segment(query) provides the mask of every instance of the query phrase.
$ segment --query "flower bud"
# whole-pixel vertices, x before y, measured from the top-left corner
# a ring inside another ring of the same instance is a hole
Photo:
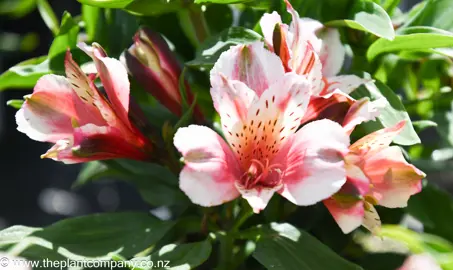
[[[171,51],[168,45],[161,35],[146,28],[141,28],[134,37],[134,43],[125,54],[126,65],[133,77],[141,84],[144,89],[150,93],[163,105],[176,115],[182,116],[182,100],[179,89],[179,77],[182,71],[181,67],[175,56]],[[189,104],[194,100],[186,82],[186,94]]]

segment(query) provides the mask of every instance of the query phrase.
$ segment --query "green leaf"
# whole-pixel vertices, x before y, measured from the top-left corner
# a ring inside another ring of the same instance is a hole
[[[453,18],[451,15],[453,12],[453,0],[428,0],[430,1],[425,1],[425,5],[416,15],[406,26],[429,26],[453,32]]]
[[[23,240],[25,238],[30,235],[34,232],[41,230],[41,228],[36,228],[17,225],[5,229],[1,231],[0,232],[0,248],[11,245],[12,244],[16,244]]]
[[[419,233],[397,225],[383,225],[381,229],[378,233],[379,236],[392,239],[402,243],[413,253],[430,253],[433,255],[438,255],[435,253],[448,253],[453,252],[453,245],[448,241],[438,236],[424,233]]]
[[[244,3],[251,2],[254,0],[195,0],[195,3],[198,4],[208,3],[225,4],[231,4]]]
[[[279,270],[310,270],[333,269],[337,270],[360,269],[360,267],[342,258],[314,237],[304,231],[298,229],[289,224],[280,224],[272,223],[269,228],[264,227],[257,243],[255,251],[252,256],[268,269]]]
[[[76,180],[72,185],[72,188],[77,188],[82,186],[90,182],[95,181],[104,177],[113,176],[118,176],[122,175],[120,171],[116,170],[113,168],[109,168],[106,164],[101,161],[94,161],[85,163],[80,171]]]
[[[127,11],[132,13],[136,15],[147,16],[155,16],[167,13],[174,12],[182,9],[181,1],[175,0],[152,0],[154,1],[146,0],[135,0],[123,8]]]
[[[133,2],[135,0],[78,0],[80,3],[92,6],[104,8],[124,8],[129,4]]]
[[[359,87],[350,95],[357,99],[364,97],[370,97],[373,101],[384,97],[387,101],[385,107],[381,110],[381,114],[377,117],[378,121],[365,123],[361,125],[368,133],[375,131],[382,128],[392,127],[404,119],[407,122],[403,130],[392,142],[403,145],[411,145],[420,143],[420,139],[415,131],[408,113],[406,112],[405,108],[400,99],[391,89],[380,81],[376,81],[375,83],[368,83],[364,86]],[[369,74],[364,76],[369,78]]]
[[[2,15],[6,15],[18,18],[26,15],[34,10],[36,6],[36,0],[4,0],[0,2],[0,14]]]
[[[25,100],[19,99],[21,100],[15,99],[11,100],[9,100],[7,101],[7,105],[17,109],[20,109],[24,101]]]
[[[164,269],[181,270],[188,270],[193,269],[200,265],[208,259],[211,253],[212,248],[208,239],[202,242],[183,244],[175,245],[177,244],[170,244],[163,247],[149,256],[135,258],[129,262],[131,262],[132,266],[139,265],[152,265],[152,267],[146,268],[131,267],[131,269],[138,270]],[[145,262],[147,263],[140,263]]]
[[[179,11],[178,9],[182,8],[180,1],[176,0],[77,0],[83,4],[103,8],[114,8],[123,9],[132,13],[136,15],[154,16],[166,13]]]
[[[385,53],[410,50],[411,51],[420,51],[429,50],[435,48],[444,48],[453,46],[453,35],[449,35],[428,33],[416,33],[406,35],[396,36],[394,40],[391,41],[383,39],[382,38],[376,41],[368,48],[367,55],[368,60],[371,61],[379,55]]]
[[[59,31],[59,23],[57,18],[52,8],[49,4],[47,0],[37,0],[37,4],[38,10],[44,22],[54,35],[57,35]]]
[[[51,72],[49,68],[49,61],[47,61],[47,56],[43,56],[41,57],[33,58],[20,63],[10,68],[0,76],[0,91],[12,88],[32,88],[36,83],[40,77]]]
[[[116,160],[102,161],[95,161],[86,164],[81,171],[77,179],[73,184],[73,188],[78,188],[90,182],[100,180],[108,177],[117,180],[125,181],[135,186],[145,202],[155,206],[168,205],[178,205],[187,203],[187,199],[178,186],[178,178],[166,168],[156,164],[131,160],[121,159]]]
[[[385,0],[382,6],[387,13],[391,16],[396,8],[398,8],[399,4],[400,4],[401,0]]]
[[[451,224],[453,224],[453,203],[452,196],[445,191],[433,185],[427,184],[419,194],[412,196],[406,209],[407,212],[419,220],[423,223],[425,232],[434,234],[445,238],[453,242],[453,232],[451,229]]]
[[[74,260],[82,260],[98,258],[109,259],[115,255],[130,257],[150,247],[155,244],[171,229],[174,224],[173,222],[162,221],[151,215],[143,213],[125,212],[123,213],[101,214],[97,214],[74,218],[66,219],[42,229],[30,228],[22,227],[20,231],[16,226],[16,236],[10,238],[5,242],[11,245],[14,241],[17,245],[11,249],[18,251],[24,251],[35,245],[41,246],[39,249],[33,249],[33,255],[41,258],[45,258],[49,252]],[[13,231],[13,227],[0,232],[0,236],[6,233]],[[25,251],[24,257],[28,257],[32,255],[27,256]]]
[[[212,36],[209,38],[202,44],[200,49],[197,53],[195,59],[185,64],[191,67],[204,68],[209,68],[213,66],[219,57],[221,53],[225,51],[234,45],[243,44],[248,44],[257,41],[261,40],[262,38],[259,34],[251,30],[245,28],[239,27],[231,27],[214,36]]]
[[[360,0],[356,1],[352,9],[352,15],[349,19],[341,20],[337,20],[326,23],[327,26],[345,26],[350,28],[359,30],[371,33],[377,36],[385,38],[389,40],[393,40],[395,38],[395,34],[392,23],[390,18],[383,8],[377,4],[373,2],[366,0]]]
[[[65,12],[63,15],[59,32],[54,39],[51,45],[49,50],[48,57],[50,61],[50,68],[53,70],[64,70],[64,60],[65,54],[67,49],[72,49],[76,48],[77,40],[77,36],[79,32],[79,27],[68,12]]]

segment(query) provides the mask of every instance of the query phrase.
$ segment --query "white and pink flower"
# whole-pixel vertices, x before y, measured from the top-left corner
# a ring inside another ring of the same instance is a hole
[[[311,82],[305,77],[292,72],[286,72],[280,59],[274,54],[264,48],[262,42],[232,47],[221,55],[211,72],[211,93],[215,108],[220,115],[225,140],[214,131],[206,127],[193,125],[178,130],[174,139],[174,144],[184,157],[185,166],[180,175],[180,187],[193,202],[203,206],[215,206],[234,199],[241,195],[246,198],[256,213],[264,209],[275,191],[297,205],[311,205],[329,197],[339,190],[346,180],[346,173],[343,159],[348,152],[349,136],[339,124],[329,120],[314,121],[297,130],[306,111],[313,88]]]
[[[264,14],[260,22],[261,28],[268,48],[279,56],[287,72],[295,72],[298,74],[306,76],[311,81],[313,90],[313,95],[308,106],[307,112],[301,122],[302,124],[312,120],[322,118],[322,114],[326,111],[332,115],[336,115],[340,113],[337,103],[345,103],[342,105],[351,106],[357,101],[348,95],[359,86],[369,81],[354,75],[337,75],[340,71],[343,65],[345,57],[345,49],[340,39],[340,35],[337,29],[325,27],[318,21],[308,18],[300,18],[297,12],[288,1],[285,1],[287,6],[288,12],[292,14],[292,21],[289,26],[283,23],[279,14],[276,12],[269,14]],[[370,109],[374,110],[372,103],[369,103]]]
[[[143,136],[135,125],[131,123],[128,117],[130,93],[128,76],[125,68],[118,60],[107,57],[103,49],[95,43],[92,48],[82,44],[81,46],[93,59],[98,73],[86,75],[72,58],[70,51],[66,52],[65,65],[66,77],[55,75],[46,75],[39,79],[32,94],[25,97],[25,101],[21,109],[16,114],[17,129],[34,140],[54,143],[56,144],[41,157],[62,161],[66,163],[74,163],[113,158],[128,158],[142,160],[149,159],[152,147],[148,139]],[[99,91],[94,82],[98,74],[107,93],[108,99]]]
[[[406,161],[401,150],[398,146],[389,146],[393,139],[403,130],[405,122],[403,121],[393,127],[381,129],[366,136],[357,141],[349,147],[349,152],[345,158],[345,166],[347,173],[347,181],[340,191],[330,198],[324,201],[324,203],[344,233],[348,233],[362,225],[372,231],[377,230],[380,226],[380,219],[373,205],[378,205],[390,208],[406,207],[410,196],[420,192],[422,187],[421,180],[425,177],[424,173]]]

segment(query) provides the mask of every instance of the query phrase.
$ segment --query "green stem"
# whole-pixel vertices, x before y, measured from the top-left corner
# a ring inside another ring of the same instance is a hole
[[[239,229],[247,219],[253,215],[253,211],[250,206],[246,205],[243,205],[243,206],[240,213],[237,218],[236,221],[232,227],[231,230],[233,233],[238,231]]]
[[[220,239],[220,253],[219,264],[217,268],[217,270],[232,270],[231,266],[233,263],[232,259],[233,259],[234,238],[231,235],[227,234]]]
[[[206,39],[210,35],[209,30],[204,14],[199,5],[188,5],[187,7],[178,12],[179,19],[180,25],[183,31],[195,47],[199,47]]]

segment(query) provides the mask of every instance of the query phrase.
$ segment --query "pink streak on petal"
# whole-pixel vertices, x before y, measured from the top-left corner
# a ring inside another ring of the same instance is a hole
[[[278,80],[285,73],[284,68],[278,56],[272,53],[263,47],[263,43],[259,42],[246,45],[237,45],[222,53],[215,65],[210,73],[210,78],[212,87],[222,86],[222,75],[231,80],[238,80],[244,83],[259,96],[272,84]]]

